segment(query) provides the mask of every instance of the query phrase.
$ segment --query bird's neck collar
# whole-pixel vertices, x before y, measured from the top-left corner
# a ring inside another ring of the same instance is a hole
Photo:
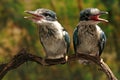
[[[97,21],[94,21],[92,20],[90,21],[81,21],[78,23],[85,25],[96,25],[101,22]]]
[[[41,26],[43,27],[47,26],[45,27],[54,28],[61,30],[63,29],[62,25],[57,21],[47,21],[49,22],[44,22],[37,25],[41,27]]]

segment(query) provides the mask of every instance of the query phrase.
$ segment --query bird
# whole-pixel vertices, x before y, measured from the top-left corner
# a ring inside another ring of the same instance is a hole
[[[67,55],[70,45],[70,38],[68,33],[57,20],[57,17],[55,12],[49,9],[44,8],[40,8],[33,11],[27,10],[24,12],[28,14],[31,16],[23,17],[30,20],[36,24],[37,24],[38,27],[39,37],[41,43],[45,52],[45,59],[58,59],[65,58],[66,54]]]
[[[97,8],[87,8],[83,10],[80,13],[79,22],[77,26],[74,30],[73,35],[73,42],[75,54],[79,54],[80,53],[85,54],[96,57],[100,57],[102,53],[106,43],[106,36],[104,32],[98,25],[98,23],[103,22],[107,23],[109,21],[101,18],[100,19],[100,15],[104,14],[108,14],[109,13],[105,11],[101,11]],[[89,61],[85,60],[81,61],[83,60],[80,60],[80,63],[86,64],[88,62],[89,64]]]

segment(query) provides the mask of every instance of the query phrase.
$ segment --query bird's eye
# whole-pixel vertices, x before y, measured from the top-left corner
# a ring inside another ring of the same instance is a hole
[[[87,12],[84,14],[87,16],[89,16],[89,13]]]
[[[51,16],[50,15],[46,13],[42,14],[47,17],[47,16]]]

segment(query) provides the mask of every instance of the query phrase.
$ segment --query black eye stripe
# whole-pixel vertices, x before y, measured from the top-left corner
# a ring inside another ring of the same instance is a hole
[[[55,18],[55,14],[52,14],[48,12],[41,14],[44,15],[46,17],[48,17]]]
[[[43,13],[44,16],[52,16],[48,13]]]

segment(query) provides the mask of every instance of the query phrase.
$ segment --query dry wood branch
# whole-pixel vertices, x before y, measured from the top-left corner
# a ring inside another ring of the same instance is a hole
[[[73,54],[68,56],[68,58],[67,62],[65,58],[53,60],[49,59],[45,59],[44,61],[44,58],[36,56],[37,55],[30,54],[29,51],[28,53],[26,49],[22,49],[10,62],[3,64],[0,65],[0,80],[3,78],[8,71],[15,69],[21,65],[25,62],[30,61],[36,62],[41,65],[45,66],[49,66],[54,65],[61,64],[73,61],[75,61],[82,58],[83,59],[89,60],[93,62],[100,67],[103,72],[107,75],[108,79],[109,80],[117,80],[117,79],[114,75],[111,70],[106,63],[104,63],[103,59],[99,58],[84,54],[79,54],[77,55]]]

